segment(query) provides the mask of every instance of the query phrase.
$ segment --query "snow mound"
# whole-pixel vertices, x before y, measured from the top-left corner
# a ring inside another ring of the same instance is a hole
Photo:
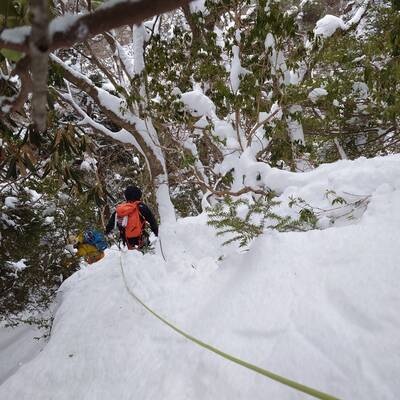
[[[24,259],[22,259],[17,262],[7,262],[6,266],[11,269],[15,271],[15,272],[19,272],[29,267],[29,266],[24,263],[28,260]]]
[[[11,196],[9,196],[5,198],[4,204],[6,208],[11,208],[9,209],[16,208],[16,207],[19,202],[18,198]]]
[[[13,374],[25,363],[29,361],[39,353],[45,341],[34,339],[42,336],[42,333],[37,329],[29,325],[22,325],[12,328],[0,324],[0,354],[1,360],[7,360],[7,362],[0,362],[0,385]]]
[[[242,359],[343,399],[398,399],[400,367],[399,261],[400,251],[400,156],[344,161],[322,166],[309,173],[292,174],[270,169],[271,184],[281,188],[283,197],[290,193],[319,204],[326,190],[342,190],[370,196],[368,207],[360,219],[347,226],[297,233],[267,232],[255,240],[246,253],[232,246],[223,248],[203,216],[183,219],[162,228],[163,235],[173,238],[164,249],[167,262],[158,254],[120,253],[115,249],[109,250],[103,260],[74,274],[60,288],[59,303],[50,340],[41,353],[21,368],[0,386],[0,399],[61,400],[75,398],[87,400],[132,399],[148,400],[207,399],[305,399],[305,395],[227,361],[185,340],[152,316],[130,297],[124,286],[120,270],[120,256],[130,288],[154,310],[194,336]]]
[[[314,103],[316,103],[318,100],[320,98],[328,95],[328,92],[323,88],[315,88],[309,93],[308,98]]]
[[[317,21],[316,26],[314,30],[315,35],[317,35],[322,36],[326,38],[332,36],[337,30],[338,29],[346,30],[346,25],[342,19],[338,17],[331,15],[326,15],[321,19]]]
[[[192,116],[197,117],[207,116],[211,117],[215,115],[216,108],[213,102],[199,90],[195,90],[181,94],[181,100]]]

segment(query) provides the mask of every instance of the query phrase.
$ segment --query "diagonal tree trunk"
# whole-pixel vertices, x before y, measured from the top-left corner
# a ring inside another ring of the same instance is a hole
[[[30,5],[32,16],[32,31],[29,44],[31,59],[32,87],[33,91],[32,100],[33,119],[35,127],[39,132],[43,132],[46,128],[47,114],[47,94],[48,90],[47,86],[48,70],[49,39],[48,30],[48,8],[47,0],[31,0]]]
[[[143,120],[133,114],[129,111],[120,111],[124,104],[123,99],[110,94],[104,90],[96,87],[90,80],[78,72],[69,67],[54,55],[51,55],[51,60],[63,69],[64,78],[91,97],[94,102],[99,108],[103,114],[107,116],[114,124],[122,128],[121,136],[128,132],[131,136],[131,142],[145,158],[151,177],[156,196],[161,222],[167,222],[175,220],[175,212],[170,199],[169,191],[168,176],[164,156],[158,141],[158,135],[150,119]],[[82,114],[84,118],[89,117]]]

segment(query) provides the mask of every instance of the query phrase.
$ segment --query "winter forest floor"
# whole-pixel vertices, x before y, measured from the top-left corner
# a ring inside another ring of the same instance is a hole
[[[400,155],[380,158],[344,161],[322,166],[311,172],[298,175],[271,169],[271,188],[281,193],[282,201],[293,194],[321,208],[326,200],[326,189],[341,195],[369,197],[365,212],[330,226],[322,221],[318,229],[302,232],[284,232],[268,231],[250,244],[247,252],[234,245],[222,246],[222,241],[206,223],[206,215],[181,219],[174,225],[160,227],[166,263],[159,253],[143,255],[136,252],[123,252],[122,259],[129,287],[145,302],[167,319],[200,339],[247,361],[342,399],[398,399],[400,388],[400,262]],[[53,329],[49,341],[30,347],[30,336],[16,331],[13,340],[3,331],[0,336],[1,378],[0,399],[48,399],[123,400],[288,399],[306,399],[305,395],[225,360],[185,340],[155,318],[129,296],[122,279],[118,251],[111,248],[103,260],[79,271],[64,282],[59,291]]]

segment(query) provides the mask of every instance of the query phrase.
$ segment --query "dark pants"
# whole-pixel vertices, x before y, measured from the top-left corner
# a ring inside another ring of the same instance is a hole
[[[141,249],[150,245],[149,234],[145,231],[144,230],[141,237],[136,237],[130,238],[123,240],[123,244],[127,246],[129,250],[136,249]]]

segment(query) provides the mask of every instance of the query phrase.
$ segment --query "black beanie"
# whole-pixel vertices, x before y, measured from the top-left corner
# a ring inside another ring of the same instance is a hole
[[[134,186],[128,186],[125,191],[125,197],[127,201],[137,201],[141,199],[142,193],[142,192],[138,187]]]

